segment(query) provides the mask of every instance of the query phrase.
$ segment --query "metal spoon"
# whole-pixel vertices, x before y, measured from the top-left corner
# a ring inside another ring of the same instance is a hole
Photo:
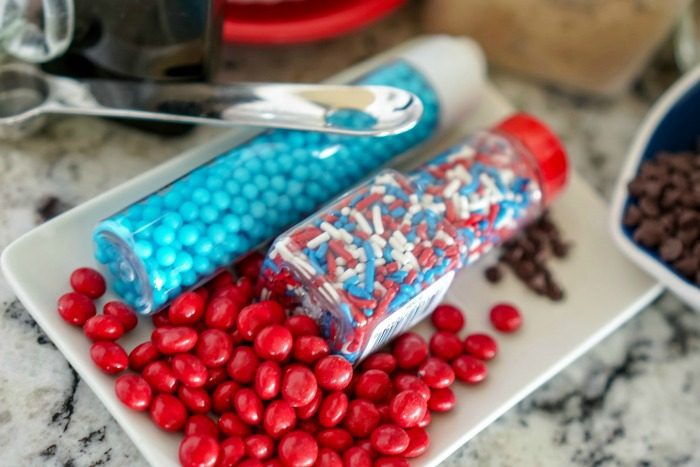
[[[399,133],[414,127],[424,108],[419,98],[410,92],[387,86],[367,86],[267,83],[238,83],[227,85],[201,84],[161,84],[105,80],[78,80],[45,74],[32,66],[21,64],[12,64],[0,67],[0,138],[16,138],[24,136],[41,127],[44,114],[61,114],[156,120],[183,123],[234,126],[239,125],[282,128],[364,136],[381,136]]]

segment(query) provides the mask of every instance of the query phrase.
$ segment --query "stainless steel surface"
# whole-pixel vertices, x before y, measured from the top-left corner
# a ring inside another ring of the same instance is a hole
[[[79,80],[48,75],[30,66],[18,63],[0,67],[0,137],[17,138],[38,127],[35,117],[45,114],[67,114],[168,121],[172,122],[226,126],[237,125],[282,128],[367,136],[381,136],[403,132],[413,127],[422,114],[423,106],[418,96],[403,90],[385,86],[364,86],[260,83],[237,83],[229,85],[195,84],[163,84],[102,80]]]

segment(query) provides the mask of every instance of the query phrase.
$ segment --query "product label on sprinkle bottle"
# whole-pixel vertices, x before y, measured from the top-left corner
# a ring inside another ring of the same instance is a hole
[[[380,323],[376,327],[369,338],[364,350],[358,361],[363,359],[386,343],[391,338],[400,334],[422,320],[437,307],[444,297],[454,277],[454,271],[450,271],[419,294],[413,299],[398,309]]]

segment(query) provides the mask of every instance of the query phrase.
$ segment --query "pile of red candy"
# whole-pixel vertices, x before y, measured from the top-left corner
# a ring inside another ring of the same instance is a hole
[[[356,369],[343,357],[332,355],[315,322],[306,316],[287,316],[283,308],[274,301],[253,302],[257,262],[237,281],[228,273],[219,274],[209,285],[179,296],[168,309],[152,316],[155,327],[150,340],[135,347],[129,354],[115,341],[138,324],[136,315],[125,304],[116,301],[108,302],[99,316],[93,301],[105,293],[105,281],[97,271],[81,267],[70,276],[74,291],[60,297],[57,310],[68,323],[82,327],[86,336],[93,341],[90,353],[95,364],[106,374],[119,374],[130,368],[115,381],[116,396],[127,406],[136,411],[148,411],[153,422],[165,431],[185,433],[179,449],[179,459],[184,466],[403,466],[427,450],[430,440],[425,428],[431,421],[431,412],[448,412],[457,402],[450,387],[456,379],[469,384],[477,384],[487,377],[486,361],[496,357],[497,343],[487,334],[471,334],[463,340],[456,335],[465,325],[463,313],[452,305],[440,305],[431,316],[436,330],[428,342],[411,331],[396,338],[388,350],[371,355]],[[497,330],[511,333],[521,325],[520,313],[513,306],[502,304],[491,309],[491,321]]]

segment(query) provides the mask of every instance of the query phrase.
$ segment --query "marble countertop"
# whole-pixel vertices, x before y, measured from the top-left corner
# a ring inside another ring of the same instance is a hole
[[[700,465],[700,317],[671,295],[666,294],[451,456],[444,465],[537,466],[588,465],[605,466]],[[0,465],[37,465],[94,466],[146,465],[137,449],[20,304],[4,281],[0,278]],[[0,248],[5,246],[38,223],[136,175],[175,154],[213,136],[218,130],[200,129],[184,137],[172,139],[149,135],[109,122],[84,118],[55,119],[41,135],[16,143],[0,142]],[[677,76],[662,59],[649,68],[635,89],[611,101],[569,96],[551,88],[496,71],[492,73],[493,81],[516,106],[544,118],[563,137],[576,169],[607,198],[635,130],[653,100]],[[323,45],[306,46],[278,54],[257,54],[255,50],[232,50],[225,61],[231,77],[315,80],[416,34],[415,11],[409,9],[364,32]]]

